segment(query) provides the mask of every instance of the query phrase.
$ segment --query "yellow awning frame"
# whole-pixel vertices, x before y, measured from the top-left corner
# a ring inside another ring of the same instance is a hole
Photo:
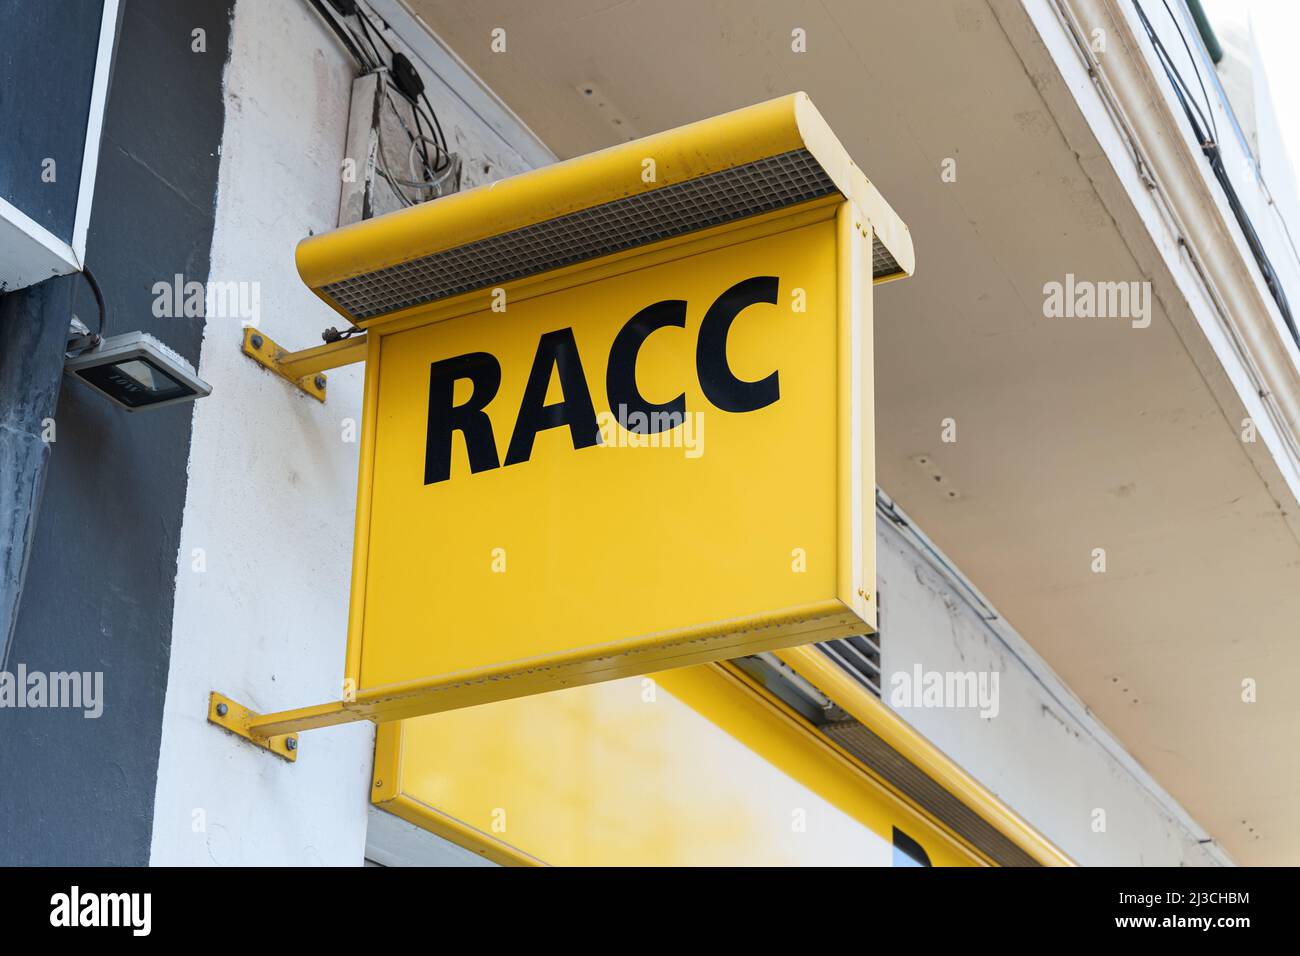
[[[929,838],[941,840],[975,865],[999,865],[997,860],[979,848],[954,821],[941,818],[871,766],[824,735],[765,688],[759,686],[732,663],[714,663],[652,675],[671,694],[684,696],[688,705],[731,733],[744,722],[741,715],[754,709],[755,703],[744,703],[743,696],[752,698],[768,723],[756,740],[751,716],[749,746],[781,765],[779,756],[791,733],[801,734],[815,770],[801,775],[806,786],[833,802],[847,767],[863,789],[880,799],[891,800],[928,826]],[[777,652],[778,657],[915,767],[976,814],[1036,864],[1051,867],[1078,865],[1064,852],[884,704],[810,645]],[[403,723],[386,723],[378,726],[370,801],[377,807],[498,864],[512,866],[548,865],[501,835],[487,832],[407,791],[403,764],[412,757],[404,752]]]

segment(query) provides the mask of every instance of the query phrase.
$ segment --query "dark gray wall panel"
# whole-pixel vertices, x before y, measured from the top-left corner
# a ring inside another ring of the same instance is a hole
[[[193,405],[184,405],[130,415],[79,384],[65,380],[57,412],[57,438],[52,455],[10,661],[38,671],[104,671],[104,713],[89,721],[78,711],[0,709],[0,864],[143,864],[148,863],[163,704],[167,680],[175,580]],[[125,0],[86,257],[104,292],[110,313],[110,333],[141,329],[155,334],[197,364],[203,319],[153,318],[153,284],[181,272],[187,280],[207,280],[224,110],[221,87],[233,0]],[[207,53],[191,53],[191,30],[206,29]],[[93,301],[83,293],[75,309],[83,317],[94,315]]]
[[[55,414],[62,377],[67,315],[72,310],[73,294],[81,277],[67,276],[48,279],[17,294],[0,295],[0,667],[4,666],[16,625],[20,600],[51,449],[47,441],[46,424]]]
[[[67,243],[71,242],[104,0],[0,0],[0,126],[4,139],[0,149],[0,195]],[[43,160],[55,160],[55,182],[42,180]]]

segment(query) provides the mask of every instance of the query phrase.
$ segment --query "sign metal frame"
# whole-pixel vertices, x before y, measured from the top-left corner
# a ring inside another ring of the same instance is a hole
[[[874,479],[869,350],[871,284],[865,273],[870,245],[869,224],[847,200],[731,228],[666,249],[623,259],[602,274],[602,279],[647,267],[646,258],[668,261],[831,218],[835,221],[837,283],[835,316],[838,360],[836,409],[838,458],[836,592],[817,604],[775,610],[769,613],[694,624],[670,632],[638,636],[615,643],[571,648],[542,660],[511,660],[481,669],[372,688],[363,686],[361,661],[366,635],[365,619],[378,416],[384,344],[401,331],[483,309],[480,300],[449,305],[447,310],[369,327],[359,490],[345,682],[356,691],[356,705],[376,716],[423,714],[571,686],[874,631],[874,535],[866,533],[874,521]],[[509,290],[512,303],[592,280],[590,269],[568,274],[562,281]]]

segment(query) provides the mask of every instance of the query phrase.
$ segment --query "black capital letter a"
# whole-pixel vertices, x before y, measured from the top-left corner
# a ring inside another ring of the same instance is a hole
[[[530,456],[537,432],[565,425],[569,427],[574,448],[579,449],[598,444],[599,437],[597,420],[572,329],[566,328],[543,334],[540,339],[505,460],[506,466],[526,461]],[[563,400],[555,405],[544,405],[553,367],[558,374]]]

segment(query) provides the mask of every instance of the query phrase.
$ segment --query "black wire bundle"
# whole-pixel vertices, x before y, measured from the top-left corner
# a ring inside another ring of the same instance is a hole
[[[390,68],[397,53],[380,30],[370,23],[370,15],[357,0],[333,4],[341,17],[354,16],[362,31],[360,36],[326,7],[324,0],[308,0],[365,74],[385,70],[384,81],[388,90],[396,90],[410,105],[416,126],[416,133],[408,129],[390,98],[390,104],[412,146],[418,142],[425,173],[425,188],[436,185],[436,178],[447,170],[452,162],[446,139],[436,113],[422,87],[417,96],[412,96],[391,80]],[[427,143],[434,145],[434,156],[430,159]],[[387,60],[380,50],[380,43],[387,50]],[[426,136],[426,120],[430,132]]]
[[[1186,38],[1166,0],[1161,0],[1181,38],[1196,75],[1207,110],[1202,112],[1138,0],[1132,0],[1138,15],[1199,143],[1238,223],[1267,286],[1279,309],[1296,345],[1300,348],[1300,336],[1284,291],[1260,239],[1228,176],[1219,147],[1217,125],[1214,121],[1208,95]]]

